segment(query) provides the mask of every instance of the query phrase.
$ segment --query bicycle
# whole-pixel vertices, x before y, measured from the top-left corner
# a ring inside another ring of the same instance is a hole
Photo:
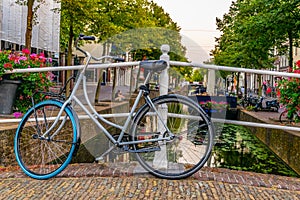
[[[288,111],[285,106],[282,108],[280,109],[283,110],[280,114],[279,118],[279,122],[282,124],[292,124],[296,122],[296,119],[298,115],[297,114],[293,114],[290,116],[288,115]]]
[[[111,56],[95,57],[78,46],[78,40],[95,40],[93,36],[80,35],[75,42],[76,48],[87,56],[87,61],[81,71],[70,95],[66,97],[54,94],[55,98],[45,100],[33,105],[23,117],[17,129],[14,141],[14,148],[17,162],[25,174],[32,178],[39,179],[48,179],[55,176],[65,169],[77,151],[80,144],[80,137],[81,131],[78,117],[73,108],[74,103],[80,106],[89,117],[104,133],[112,145],[101,156],[96,158],[96,161],[100,160],[110,152],[117,148],[123,151],[135,154],[136,159],[142,167],[155,176],[168,179],[178,179],[185,178],[195,173],[204,165],[211,154],[214,135],[214,127],[209,117],[196,102],[187,97],[175,94],[167,94],[150,99],[149,95],[150,91],[147,85],[153,73],[158,73],[168,67],[167,62],[162,60],[144,61],[139,61],[139,67],[149,71],[144,82],[139,88],[139,92],[123,125],[118,125],[98,114],[90,102],[87,94],[85,73],[91,59],[99,61],[105,58],[116,58]],[[84,96],[88,105],[86,107],[76,96],[76,92],[82,81]],[[114,135],[104,128],[100,121],[120,130],[119,134]],[[146,103],[137,110],[137,106],[142,96]]]

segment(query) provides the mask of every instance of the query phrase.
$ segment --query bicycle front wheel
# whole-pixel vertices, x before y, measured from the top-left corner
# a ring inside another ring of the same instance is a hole
[[[153,99],[153,104],[162,116],[164,122],[168,128],[175,136],[174,139],[157,142],[146,142],[134,145],[133,149],[136,151],[137,159],[144,168],[157,177],[169,179],[178,179],[185,178],[193,174],[201,168],[205,164],[211,153],[213,145],[214,131],[213,125],[208,117],[201,107],[195,102],[188,98],[180,95],[165,95]],[[137,141],[158,138],[168,137],[169,135],[166,129],[163,125],[156,112],[146,104],[135,114],[133,129],[133,140]]]
[[[22,170],[29,176],[36,179],[48,179],[55,176],[63,170],[68,165],[77,146],[77,127],[76,120],[70,108],[68,107],[64,108],[63,112],[56,125],[47,133],[47,132],[52,126],[62,106],[62,102],[51,100],[47,100],[37,104],[26,113],[20,123],[15,136],[14,145],[15,153],[17,161]]]

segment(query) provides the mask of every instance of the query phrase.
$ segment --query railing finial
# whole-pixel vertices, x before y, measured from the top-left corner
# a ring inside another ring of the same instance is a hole
[[[166,44],[165,44],[161,46],[161,50],[163,54],[168,54],[170,50],[170,46]]]

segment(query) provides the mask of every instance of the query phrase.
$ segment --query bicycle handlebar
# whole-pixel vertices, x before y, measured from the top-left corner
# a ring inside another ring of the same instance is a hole
[[[80,34],[78,38],[75,41],[75,45],[76,49],[83,53],[86,57],[89,57],[93,59],[94,60],[98,61],[102,60],[106,58],[108,58],[112,59],[116,61],[123,62],[125,61],[125,59],[115,56],[108,56],[110,55],[104,56],[97,58],[91,55],[89,52],[82,49],[78,46],[78,41],[81,40],[91,40],[93,41],[97,39],[93,36],[86,36],[82,34]]]
[[[94,40],[97,39],[93,36],[86,36],[82,34],[79,35],[79,40]]]

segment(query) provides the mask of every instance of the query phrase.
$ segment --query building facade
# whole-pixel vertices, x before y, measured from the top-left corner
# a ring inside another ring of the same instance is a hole
[[[60,14],[53,11],[56,8],[60,8],[60,4],[56,3],[52,0],[46,0],[46,3],[41,4],[39,9],[38,9],[32,32],[32,41],[31,45],[33,54],[34,53],[44,52],[48,57],[58,58],[59,52],[59,44],[60,22]],[[0,0],[0,41],[1,39],[0,48],[1,50],[8,49],[13,49],[19,52],[24,47],[25,43],[25,36],[27,20],[27,6],[22,6],[16,3],[15,4],[15,0]]]

